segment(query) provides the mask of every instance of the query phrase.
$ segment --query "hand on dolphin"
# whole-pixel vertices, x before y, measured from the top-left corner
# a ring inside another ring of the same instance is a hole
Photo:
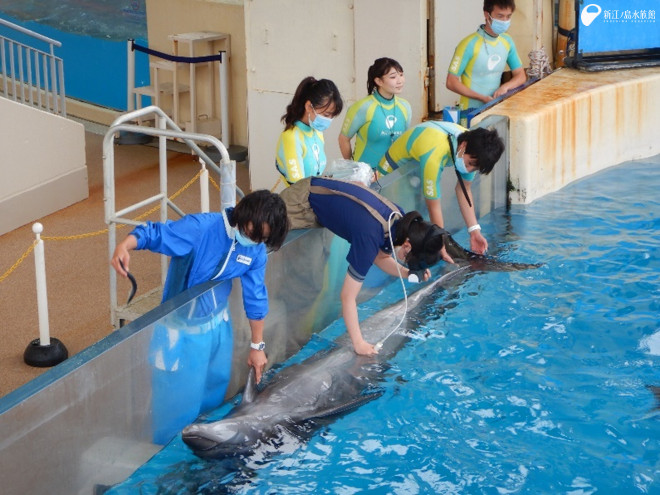
[[[378,354],[378,352],[374,345],[369,343],[364,340],[354,344],[354,348],[355,352],[359,355],[363,355],[370,356]]]
[[[256,384],[260,383],[263,372],[265,367],[267,363],[267,358],[264,351],[254,350],[256,349],[251,349],[248,357],[247,364],[254,368],[255,372]]]
[[[485,254],[488,248],[488,243],[484,236],[481,233],[480,229],[477,229],[470,232],[470,247],[472,251],[476,253],[481,255]]]

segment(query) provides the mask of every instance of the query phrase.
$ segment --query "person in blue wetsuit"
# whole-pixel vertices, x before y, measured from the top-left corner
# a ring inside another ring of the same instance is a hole
[[[160,222],[148,222],[135,228],[124,240],[117,245],[110,263],[121,276],[128,276],[131,249],[148,250],[172,257],[163,293],[163,302],[191,287],[210,280],[224,280],[240,278],[242,287],[244,308],[251,328],[252,344],[247,364],[255,367],[258,382],[267,362],[263,341],[264,318],[268,312],[267,290],[264,281],[267,258],[266,248],[278,249],[285,240],[289,228],[285,205],[278,195],[265,190],[249,193],[234,207],[218,213],[203,213],[187,215],[176,221]]]
[[[300,181],[283,191],[281,195],[286,204],[292,228],[324,227],[350,243],[347,259],[349,265],[341,291],[342,314],[355,351],[362,355],[372,355],[378,353],[374,346],[364,340],[359,325],[357,306],[357,297],[369,269],[374,264],[389,275],[398,276],[397,262],[405,262],[408,267],[399,267],[402,277],[408,277],[412,271],[421,271],[423,280],[430,278],[430,267],[440,260],[444,230],[424,220],[418,212],[414,211],[406,213],[397,205],[360,183],[322,177],[312,177]]]
[[[318,80],[312,77],[307,77],[300,82],[282,120],[285,125],[285,129],[280,136],[277,144],[276,161],[276,167],[287,184],[291,184],[303,178],[320,175],[324,170],[327,162],[324,147],[324,140],[323,131],[329,127],[333,118],[341,113],[343,107],[343,103],[337,87],[332,81],[325,79]]]
[[[492,100],[525,83],[526,75],[512,37],[507,33],[515,7],[515,0],[484,0],[483,8],[485,23],[473,34],[463,39],[458,45],[450,64],[445,87],[461,96],[459,103],[461,110],[478,108]],[[502,84],[502,76],[507,64],[512,72],[512,79]],[[461,123],[466,126],[466,121],[462,118]]]
[[[368,163],[374,170],[378,165],[380,160],[389,147],[410,125],[412,112],[409,102],[398,96],[402,92],[405,82],[405,78],[402,67],[397,61],[390,58],[378,58],[368,70],[367,91],[368,95],[350,106],[345,117],[341,132],[338,139],[341,153],[343,158]],[[351,140],[355,135],[355,149],[351,148]]]

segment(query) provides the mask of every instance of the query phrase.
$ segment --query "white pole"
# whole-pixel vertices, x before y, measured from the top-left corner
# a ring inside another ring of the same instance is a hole
[[[228,207],[232,207],[236,205],[236,163],[233,159],[228,162],[220,162],[221,176],[221,183],[220,187],[221,191],[221,205],[222,211]]]
[[[39,223],[35,223],[32,228],[33,232],[36,236],[37,243],[34,250],[35,254],[35,267],[37,291],[38,315],[39,320],[40,346],[50,346],[47,296],[44,245],[43,240],[39,237],[43,229],[43,225]]]
[[[210,211],[209,196],[209,174],[204,161],[201,159],[199,159],[202,168],[200,178],[200,190],[201,212],[206,213]]]

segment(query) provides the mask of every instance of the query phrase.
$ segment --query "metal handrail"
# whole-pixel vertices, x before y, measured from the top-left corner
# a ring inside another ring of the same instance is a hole
[[[0,75],[3,81],[1,95],[12,100],[33,106],[59,115],[66,116],[66,101],[65,97],[63,60],[55,56],[54,47],[61,47],[62,43],[6,20],[0,18],[0,24],[21,33],[48,44],[51,51],[46,52],[0,35]],[[7,61],[7,50],[10,54]],[[43,78],[41,73],[43,69]]]
[[[120,115],[112,124],[104,136],[103,145],[103,161],[105,220],[108,225],[109,256],[112,257],[117,242],[116,235],[117,223],[135,225],[136,221],[122,216],[149,204],[160,202],[161,222],[166,222],[168,206],[180,215],[185,215],[168,197],[167,184],[167,138],[179,139],[188,145],[199,158],[201,163],[217,173],[220,177],[220,199],[222,209],[235,205],[237,191],[242,196],[242,191],[236,187],[236,162],[231,160],[225,145],[217,138],[210,135],[185,132],[160,108],[154,105]],[[120,132],[131,132],[159,137],[159,166],[160,186],[158,194],[127,207],[118,212],[116,208],[114,167],[114,136]],[[110,299],[112,324],[117,327],[119,322],[117,296],[117,273],[110,267]],[[220,154],[220,160],[218,165],[197,145],[195,141],[208,143],[216,148]],[[155,116],[156,127],[146,127],[128,123],[147,116]],[[161,284],[165,282],[167,271],[167,257],[163,256],[161,260]]]

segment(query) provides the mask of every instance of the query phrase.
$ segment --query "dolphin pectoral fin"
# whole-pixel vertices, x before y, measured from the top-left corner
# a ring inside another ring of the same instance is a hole
[[[253,402],[257,394],[256,383],[256,372],[254,367],[250,366],[247,380],[243,394],[242,404],[245,404]]]
[[[381,391],[375,392],[360,396],[349,401],[321,410],[315,412],[309,419],[322,418],[331,416],[343,413],[359,407],[371,401],[380,397],[385,392]]]

